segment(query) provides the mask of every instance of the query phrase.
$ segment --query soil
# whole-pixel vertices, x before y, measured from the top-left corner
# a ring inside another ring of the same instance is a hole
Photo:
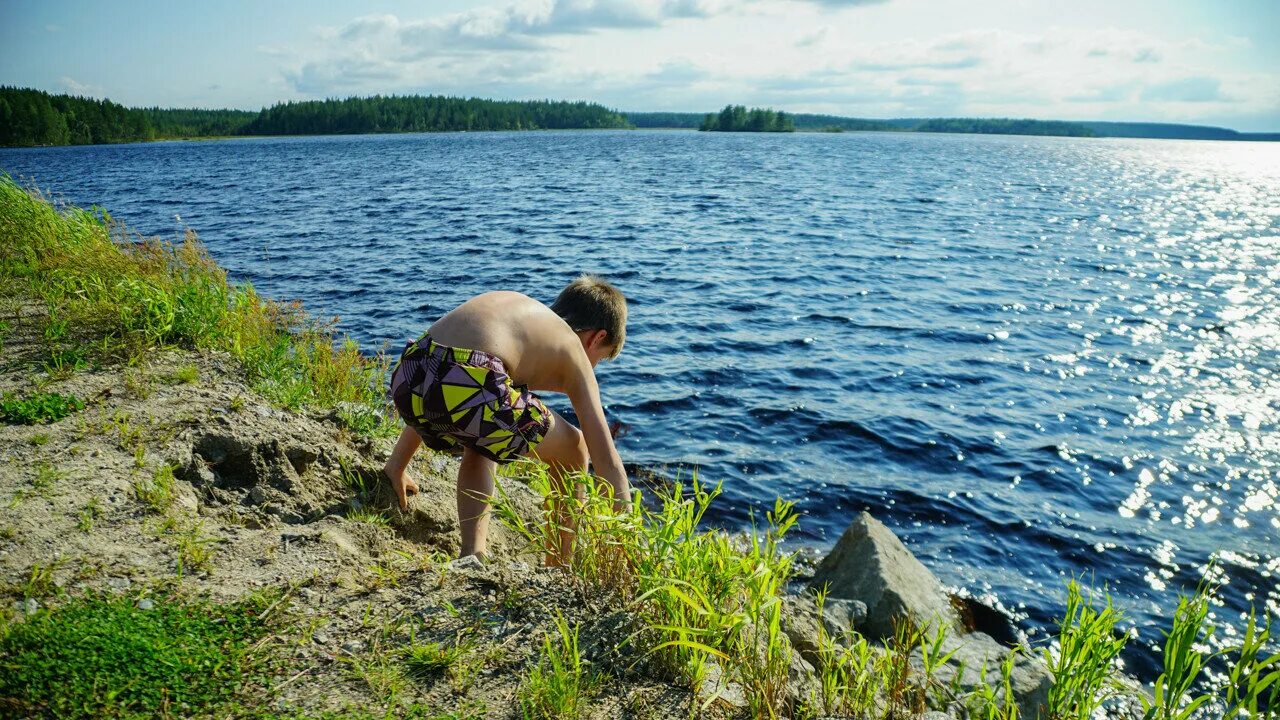
[[[289,636],[277,639],[285,663],[269,697],[259,699],[273,712],[310,715],[340,711],[396,715],[415,703],[437,712],[500,718],[521,716],[517,693],[558,615],[579,626],[584,654],[603,678],[585,716],[591,718],[687,718],[703,705],[688,690],[644,674],[622,642],[634,629],[624,613],[585,601],[562,570],[542,568],[523,538],[492,521],[489,558],[482,567],[453,561],[459,543],[454,494],[456,459],[421,450],[410,469],[421,490],[405,513],[396,509],[381,469],[393,439],[367,440],[346,430],[336,415],[285,411],[271,406],[246,384],[241,367],[227,354],[173,350],[150,352],[142,362],[84,369],[55,378],[35,365],[43,347],[34,329],[32,306],[6,312],[10,329],[0,357],[0,393],[57,392],[86,400],[86,408],[49,425],[0,425],[0,572],[5,606],[28,607],[23,589],[35,571],[52,569],[52,584],[32,598],[43,608],[95,589],[142,598],[165,586],[226,602],[272,586],[283,590],[292,622]],[[403,678],[380,672],[411,639],[469,646],[461,671]],[[171,499],[160,508],[139,499],[139,490],[166,476],[172,470]],[[529,488],[509,480],[504,486],[524,516],[536,518],[539,500]],[[381,512],[386,523],[350,519],[372,511]],[[191,556],[191,548],[212,553],[204,564]]]

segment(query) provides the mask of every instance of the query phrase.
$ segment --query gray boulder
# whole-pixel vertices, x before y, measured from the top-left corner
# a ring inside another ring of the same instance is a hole
[[[947,663],[936,671],[934,678],[944,686],[957,686],[963,694],[978,687],[985,666],[987,683],[993,686],[1000,685],[1002,664],[1012,651],[984,633],[974,632],[962,635],[946,637],[942,645],[943,654],[955,651]],[[1018,717],[1028,720],[1048,717],[1044,711],[1047,706],[1049,691],[1052,685],[1052,675],[1039,657],[1024,651],[1015,656],[1011,677],[1013,699],[1019,710]],[[916,649],[911,659],[918,672],[922,670],[920,651]],[[959,671],[963,673],[957,681],[956,676]]]
[[[848,637],[867,616],[866,606],[861,601],[827,597],[820,617],[814,596],[808,593],[801,595],[788,595],[783,597],[782,626],[793,647],[803,659],[816,666],[818,662],[819,639],[823,631],[829,639],[844,645]]]
[[[860,601],[867,607],[867,617],[858,628],[867,638],[878,639],[892,637],[895,621],[907,616],[921,626],[932,626],[939,621],[951,628],[959,628],[959,618],[938,580],[921,564],[889,529],[864,511],[850,524],[833,549],[820,564],[811,583],[814,589],[826,587],[830,597]]]

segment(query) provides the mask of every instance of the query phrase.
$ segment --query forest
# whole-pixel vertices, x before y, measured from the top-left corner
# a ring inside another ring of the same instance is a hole
[[[19,147],[116,143],[169,139],[263,135],[302,135],[494,130],[676,128],[734,132],[873,131],[1235,140],[1280,140],[1279,133],[1242,133],[1224,128],[1180,124],[1046,120],[1001,118],[899,118],[879,120],[820,114],[794,113],[727,104],[719,113],[645,112],[620,113],[595,103],[545,100],[510,101],[428,95],[396,95],[284,102],[256,111],[226,109],[130,108],[109,100],[48,93],[34,89],[0,86],[0,146]]]
[[[383,96],[280,103],[260,111],[188,109],[128,108],[114,102],[13,87],[0,87],[0,146],[46,146],[115,143],[174,138],[250,135],[293,135],[492,130],[631,128],[623,115],[595,103],[541,100],[535,101],[505,101],[437,96]]]

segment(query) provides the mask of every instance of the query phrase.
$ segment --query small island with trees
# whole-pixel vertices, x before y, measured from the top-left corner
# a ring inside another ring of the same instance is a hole
[[[795,132],[795,126],[791,116],[784,112],[761,108],[748,109],[741,105],[727,105],[718,113],[707,113],[698,129],[701,131],[744,132]]]

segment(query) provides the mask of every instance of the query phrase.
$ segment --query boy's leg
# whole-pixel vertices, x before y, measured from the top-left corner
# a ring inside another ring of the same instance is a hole
[[[406,426],[402,431],[391,454],[384,467],[384,472],[387,476],[398,501],[401,510],[408,510],[407,495],[418,493],[418,487],[414,481],[407,476],[406,469],[413,455],[422,443],[420,435],[412,427]]]
[[[568,494],[568,475],[586,470],[589,456],[581,431],[552,410],[553,419],[551,428],[542,442],[535,447],[531,454],[549,466],[553,493],[563,500]],[[560,566],[568,563],[572,553],[574,534],[574,524],[572,516],[562,502],[556,506],[551,521],[559,528],[558,535],[552,537],[555,547],[547,547],[546,566]],[[585,488],[577,487],[574,495],[580,500],[585,498]]]
[[[462,457],[458,475],[457,490],[457,504],[461,535],[460,557],[476,554],[484,556],[487,552],[487,536],[490,502],[494,492],[495,462],[470,448],[466,448]]]

